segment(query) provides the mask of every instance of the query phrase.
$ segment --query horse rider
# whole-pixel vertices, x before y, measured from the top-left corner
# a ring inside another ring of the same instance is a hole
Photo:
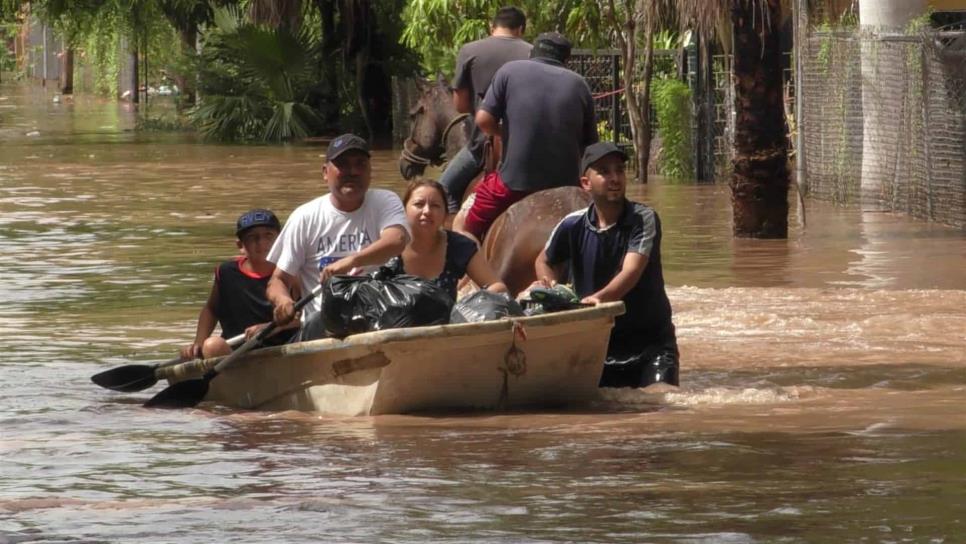
[[[529,60],[510,61],[498,70],[476,114],[475,120],[481,131],[489,136],[502,135],[504,155],[497,171],[487,173],[477,189],[475,199],[467,214],[463,230],[481,241],[494,220],[514,203],[539,190],[578,184],[580,176],[580,161],[584,149],[598,140],[592,93],[583,77],[565,67],[572,48],[571,42],[559,33],[549,32],[538,35]]]
[[[465,44],[459,51],[453,84],[453,103],[458,112],[471,114],[475,113],[496,71],[507,62],[529,58],[532,46],[522,39],[526,24],[526,16],[518,7],[501,7],[494,16],[489,37]],[[484,168],[485,160],[485,135],[472,123],[468,142],[449,162],[439,181],[446,190],[449,213],[456,213],[460,207],[460,199],[469,185]]]

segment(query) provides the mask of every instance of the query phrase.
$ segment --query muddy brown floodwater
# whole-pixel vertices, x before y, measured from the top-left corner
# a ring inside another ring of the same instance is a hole
[[[85,97],[60,105],[35,87],[0,86],[0,542],[690,542],[958,542],[966,530],[966,233],[889,214],[859,212],[807,200],[807,227],[793,210],[791,237],[782,241],[732,240],[727,187],[654,183],[631,194],[654,205],[663,218],[665,269],[683,356],[679,390],[609,392],[597,405],[569,412],[334,418],[307,413],[252,413],[213,408],[156,412],[139,406],[150,393],[123,395],[91,385],[89,375],[122,363],[166,360],[189,340],[215,264],[233,254],[232,222],[242,210],[260,204],[282,215],[321,192],[319,146],[262,147],[201,144],[188,135],[134,133],[132,114],[114,102]],[[393,151],[375,153],[376,184],[401,189]]]

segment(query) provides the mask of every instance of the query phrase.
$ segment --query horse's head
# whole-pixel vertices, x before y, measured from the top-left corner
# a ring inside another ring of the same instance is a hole
[[[409,112],[411,123],[410,135],[404,143],[399,162],[400,171],[403,177],[408,180],[422,174],[428,165],[443,163],[446,151],[446,139],[451,121],[459,116],[452,101],[450,89],[441,78],[431,83],[420,81],[416,84],[421,96]]]

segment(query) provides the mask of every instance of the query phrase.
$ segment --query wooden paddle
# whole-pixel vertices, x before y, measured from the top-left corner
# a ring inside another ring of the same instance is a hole
[[[204,399],[209,389],[210,382],[220,373],[232,365],[245,354],[259,344],[277,328],[277,324],[273,322],[268,325],[254,337],[246,342],[240,347],[224,358],[201,378],[180,381],[166,388],[144,403],[144,407],[163,408],[186,408],[195,406]],[[321,283],[311,292],[294,304],[294,311],[298,312],[315,298],[322,290]]]
[[[157,383],[156,370],[181,363],[190,360],[180,356],[164,362],[151,365],[141,364],[126,365],[101,372],[91,377],[92,382],[104,388],[122,392],[137,392],[151,387]],[[228,345],[234,348],[244,342],[244,334],[240,334],[227,340]]]

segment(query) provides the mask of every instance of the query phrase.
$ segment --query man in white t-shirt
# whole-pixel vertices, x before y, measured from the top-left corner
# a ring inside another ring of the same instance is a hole
[[[310,292],[318,285],[334,275],[347,273],[356,268],[370,271],[402,252],[409,238],[409,229],[401,200],[394,192],[381,189],[369,189],[371,178],[370,152],[366,140],[351,134],[344,134],[334,139],[329,145],[322,171],[330,192],[296,208],[287,220],[266,259],[277,265],[267,288],[267,297],[274,307],[274,320],[282,325],[294,318],[294,299]],[[304,318],[321,311],[321,300],[317,297],[307,309]],[[318,334],[304,330],[301,339],[305,340]]]

